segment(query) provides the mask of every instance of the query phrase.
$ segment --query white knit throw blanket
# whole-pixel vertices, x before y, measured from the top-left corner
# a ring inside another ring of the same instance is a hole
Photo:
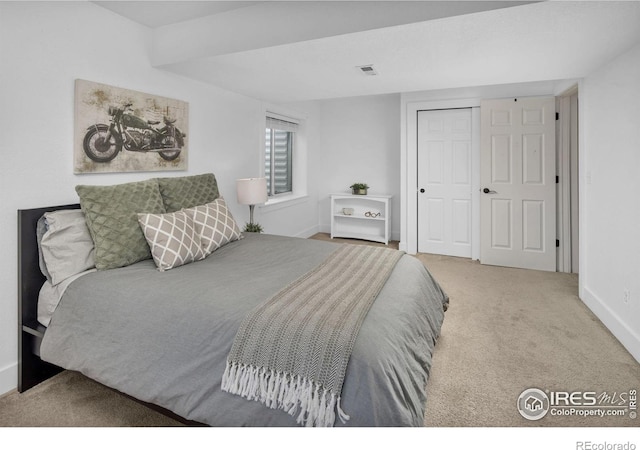
[[[341,408],[341,393],[347,366],[359,329],[368,311],[403,253],[393,249],[363,245],[342,245],[318,266],[283,289],[249,314],[243,321],[235,338],[222,380],[222,390],[262,403],[273,409],[280,409],[297,418],[297,423],[309,426],[334,426],[336,414],[344,424],[350,418]]]

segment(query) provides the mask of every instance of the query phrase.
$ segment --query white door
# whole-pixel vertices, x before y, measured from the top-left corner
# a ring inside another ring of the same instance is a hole
[[[472,129],[471,108],[424,111],[418,111],[418,252],[465,257],[471,257],[471,133]]]
[[[556,253],[555,114],[555,99],[551,97],[492,100],[481,102],[481,190],[481,263],[495,265],[552,271],[556,271]]]

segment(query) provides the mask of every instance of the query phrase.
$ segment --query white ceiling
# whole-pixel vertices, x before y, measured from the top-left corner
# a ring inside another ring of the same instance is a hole
[[[154,66],[252,97],[274,102],[282,102],[486,85],[580,78],[640,42],[640,1],[628,1],[464,2],[460,1],[334,2],[311,1],[301,2],[195,2],[119,1],[95,3],[153,29],[153,53],[151,57]],[[355,67],[372,63],[379,75],[365,77]]]

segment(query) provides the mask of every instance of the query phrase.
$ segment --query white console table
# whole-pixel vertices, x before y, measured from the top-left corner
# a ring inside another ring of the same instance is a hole
[[[331,194],[331,238],[341,237],[368,240],[383,243],[387,245],[390,239],[390,222],[391,200],[393,196],[389,195],[363,195],[341,194]],[[353,213],[349,215],[344,213],[345,208],[353,208]]]

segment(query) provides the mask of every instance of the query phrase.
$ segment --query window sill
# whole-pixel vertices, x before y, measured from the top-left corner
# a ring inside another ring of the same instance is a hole
[[[277,210],[301,204],[306,202],[309,196],[306,194],[291,194],[293,195],[280,196],[274,199],[270,199],[264,204],[259,206],[259,209],[264,212],[268,212]]]

